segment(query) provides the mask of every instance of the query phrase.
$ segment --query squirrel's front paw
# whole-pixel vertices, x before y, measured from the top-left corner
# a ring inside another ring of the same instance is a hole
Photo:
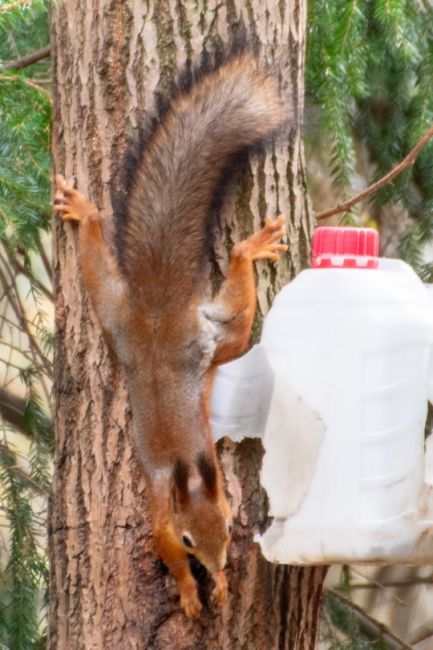
[[[224,571],[219,571],[212,574],[215,584],[215,586],[212,592],[212,597],[215,602],[219,605],[224,603],[227,601],[228,593],[228,586],[227,579],[225,575]]]
[[[277,261],[281,253],[287,251],[288,246],[278,242],[285,234],[285,219],[283,215],[279,215],[276,219],[266,218],[264,227],[247,239],[241,242],[234,247],[234,252],[245,255],[254,260],[261,259],[268,259],[272,261]]]
[[[63,221],[81,221],[87,218],[92,219],[100,218],[97,208],[91,203],[77,190],[73,188],[74,183],[73,179],[66,181],[62,175],[56,175],[56,185],[57,189],[54,196],[54,211],[61,213],[61,217]]]
[[[202,605],[199,598],[196,584],[194,580],[193,581],[189,581],[180,585],[180,603],[181,607],[184,611],[186,616],[193,619],[199,618]]]

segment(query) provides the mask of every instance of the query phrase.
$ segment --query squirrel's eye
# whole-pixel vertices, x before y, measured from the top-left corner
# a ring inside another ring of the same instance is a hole
[[[193,548],[194,545],[190,536],[189,535],[184,533],[182,536],[182,541],[184,545],[190,548]]]
[[[231,523],[228,523],[227,530],[228,528],[228,533],[231,534],[233,529],[233,527]]]

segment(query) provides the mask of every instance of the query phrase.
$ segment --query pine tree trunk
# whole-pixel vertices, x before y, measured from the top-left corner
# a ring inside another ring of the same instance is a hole
[[[50,528],[50,547],[52,572],[49,648],[62,650],[147,648],[314,649],[325,570],[276,567],[263,560],[252,535],[267,526],[266,497],[257,480],[262,454],[260,442],[249,440],[237,445],[223,440],[219,450],[235,515],[235,530],[229,558],[229,601],[221,611],[205,606],[199,622],[188,621],[179,610],[177,588],[153,550],[144,481],[129,436],[131,417],[122,373],[101,337],[101,333],[81,283],[77,252],[77,232],[73,224],[54,225],[54,276],[56,295],[56,323],[55,386],[57,446]],[[142,112],[151,111],[181,67],[198,58],[203,47],[211,48],[228,38],[239,21],[244,24],[251,44],[262,59],[279,66],[284,94],[293,111],[289,135],[269,155],[255,158],[227,208],[228,215],[217,253],[217,269],[225,273],[228,246],[257,227],[265,214],[287,214],[290,251],[277,270],[265,263],[258,265],[259,309],[256,331],[276,291],[306,263],[312,224],[305,192],[305,172],[299,126],[303,109],[303,80],[306,0],[181,2],[173,0],[80,1],[72,3],[60,1],[52,7],[52,42],[55,98],[53,146],[55,172],[78,176],[79,187],[107,215],[112,215],[111,197],[116,185],[124,146]],[[207,577],[201,574],[204,603],[210,594]]]

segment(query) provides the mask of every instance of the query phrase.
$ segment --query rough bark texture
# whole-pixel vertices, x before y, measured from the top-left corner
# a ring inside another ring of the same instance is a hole
[[[228,441],[220,442],[220,454],[235,515],[235,531],[229,559],[229,601],[222,611],[206,607],[199,622],[186,621],[179,608],[176,586],[153,551],[143,478],[128,435],[131,419],[122,373],[105,344],[81,284],[77,250],[77,234],[73,224],[55,225],[54,264],[57,331],[55,385],[57,446],[50,530],[50,545],[52,572],[49,647],[58,650],[149,648],[305,649],[314,648],[324,570],[277,567],[265,562],[253,540],[254,532],[266,526],[266,497],[257,483],[262,451],[259,442],[250,440],[236,446]],[[55,101],[53,143],[55,171],[78,176],[80,187],[109,217],[112,213],[111,196],[116,186],[122,151],[142,112],[151,111],[180,67],[221,40],[226,41],[238,20],[243,21],[254,48],[263,59],[279,64],[283,91],[294,112],[289,135],[268,155],[256,159],[227,206],[228,215],[217,250],[216,275],[225,272],[230,245],[256,228],[265,214],[286,213],[290,251],[277,270],[264,262],[258,266],[259,308],[258,325],[277,289],[306,263],[311,227],[304,185],[304,166],[299,126],[303,108],[303,76],[305,25],[305,0],[243,0],[235,1],[121,0],[59,0],[52,9],[52,37]],[[205,603],[209,593],[208,577],[201,575]]]

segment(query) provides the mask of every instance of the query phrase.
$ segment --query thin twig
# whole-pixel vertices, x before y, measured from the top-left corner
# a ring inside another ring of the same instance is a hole
[[[418,585],[423,584],[433,585],[433,580],[430,576],[430,578],[415,578],[410,580],[392,581],[382,583],[381,586],[386,589],[393,588],[411,587]],[[373,583],[350,583],[347,588],[350,590],[360,590],[377,589],[377,585]]]
[[[18,260],[8,253],[9,261],[11,265],[17,273],[21,273],[26,277],[31,284],[33,283],[52,303],[54,299],[53,294],[44,284],[33,275],[31,275],[31,272],[21,263]]]
[[[18,373],[22,372],[23,368],[23,366],[13,362],[11,359],[12,354],[12,350],[9,345],[8,347],[9,351],[9,357],[7,360],[3,359],[0,359],[0,363],[4,364],[5,365],[7,369],[13,369],[18,371]]]
[[[370,576],[365,575],[365,574],[352,566],[350,568],[351,572],[356,574],[367,581],[373,585],[377,588],[386,591],[386,586],[382,583]],[[405,602],[395,594],[391,594],[391,598],[396,601],[399,605],[404,606]]]
[[[52,303],[54,301],[54,297],[52,291],[47,287],[27,268],[10,252],[4,242],[4,247],[10,266],[14,269],[17,274],[20,273],[24,275],[28,280],[31,286],[32,282]],[[3,264],[7,264],[6,260],[2,258]],[[45,260],[42,260],[44,267],[45,269]]]
[[[2,270],[0,268],[0,282],[3,286],[3,289],[14,312],[19,324],[25,332],[28,338],[30,346],[33,352],[39,360],[41,364],[45,369],[45,371],[49,376],[51,373],[51,368],[49,362],[46,357],[27,323],[25,316],[25,311],[16,285],[13,282],[14,290],[9,289],[7,280]]]
[[[50,261],[44,248],[40,240],[39,240],[37,244],[38,251],[40,255],[42,261],[46,272],[51,281],[52,278],[52,267]]]
[[[13,352],[11,348],[9,348],[9,353],[8,358],[6,362],[6,371],[5,380],[8,378],[10,369],[12,365],[12,360]]]
[[[51,52],[50,46],[47,46],[38,50],[25,55],[18,59],[1,64],[0,65],[3,70],[16,70],[24,68],[30,65],[50,56]]]
[[[4,319],[6,316],[7,311],[8,307],[8,303],[6,299],[3,302],[3,307],[2,312],[0,315],[0,340],[3,340],[4,336],[3,335],[3,331],[5,323],[4,324]],[[3,296],[1,296],[0,299],[0,304],[1,306]]]
[[[424,642],[428,639],[433,638],[433,629],[431,623],[428,623],[421,626],[416,632],[411,635],[411,641],[412,645],[418,644]],[[428,647],[425,644],[424,647]],[[430,643],[430,647],[432,647],[431,645]]]
[[[389,172],[384,176],[351,199],[343,203],[339,203],[335,206],[326,210],[319,212],[315,215],[318,220],[343,212],[350,212],[353,206],[391,182],[397,176],[412,164],[413,164],[421,151],[428,142],[433,136],[433,124],[424,134],[415,146],[406,157]]]
[[[8,325],[9,325],[10,331],[15,330],[21,331],[20,328],[20,324],[7,316],[2,316],[1,318],[4,323]],[[34,324],[29,319],[25,318],[24,319],[27,325],[31,326]]]
[[[9,341],[2,340],[0,343],[6,347],[10,348],[14,351],[21,355],[27,360],[33,363],[34,359],[34,358],[31,352],[22,349],[22,345],[20,348],[20,345],[15,345],[11,340]]]

